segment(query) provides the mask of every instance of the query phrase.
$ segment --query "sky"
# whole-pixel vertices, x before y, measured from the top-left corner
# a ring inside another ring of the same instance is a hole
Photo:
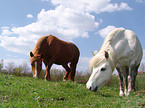
[[[77,68],[78,71],[87,71],[89,66],[89,61],[93,56],[91,52],[99,50],[105,38],[110,31],[116,28],[122,27],[126,29],[130,29],[136,33],[141,43],[143,49],[144,55],[141,63],[145,63],[145,12],[145,0],[1,0],[0,3],[0,60],[3,59],[5,67],[8,63],[12,62],[16,65],[20,65],[26,62],[30,66],[29,58],[29,54],[33,49],[38,39],[43,36],[51,34],[65,41],[72,42],[77,45],[80,51],[80,57]],[[53,68],[61,69],[61,66],[54,65]]]

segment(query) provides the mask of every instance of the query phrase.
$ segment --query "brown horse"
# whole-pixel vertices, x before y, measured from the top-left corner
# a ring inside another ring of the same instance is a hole
[[[77,65],[80,53],[78,48],[77,47],[77,46],[70,42],[66,42],[61,40],[54,36],[50,35],[48,36],[44,36],[39,39],[34,48],[32,52],[30,52],[30,60],[32,67],[33,74],[33,78],[38,77],[39,77],[40,73],[42,69],[42,61],[43,61],[46,67],[46,71],[45,80],[51,80],[50,75],[50,69],[54,62],[54,64],[62,65],[65,69],[67,71],[63,78],[63,81],[70,80],[74,81],[74,78],[76,70],[76,65]],[[68,67],[68,62],[71,65],[69,66]]]

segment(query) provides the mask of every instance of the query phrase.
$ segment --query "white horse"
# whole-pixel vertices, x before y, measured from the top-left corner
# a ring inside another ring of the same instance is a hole
[[[122,96],[125,94],[127,96],[128,96],[130,91],[135,91],[135,82],[136,76],[138,72],[138,68],[140,64],[142,57],[143,53],[141,45],[135,33],[129,30],[125,30],[124,28],[117,28],[109,33],[104,42],[101,48],[98,52],[90,61],[90,68],[92,73],[86,85],[86,86],[89,90],[97,92],[111,77],[113,72],[116,67],[117,70],[119,75],[120,85],[120,91],[119,95]]]

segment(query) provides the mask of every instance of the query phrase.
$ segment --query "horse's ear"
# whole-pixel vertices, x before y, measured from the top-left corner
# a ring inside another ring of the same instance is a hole
[[[93,51],[92,53],[94,57],[96,55]]]
[[[107,60],[109,57],[109,55],[107,51],[105,51],[105,56]]]
[[[30,53],[30,57],[33,57],[34,55],[31,51]]]

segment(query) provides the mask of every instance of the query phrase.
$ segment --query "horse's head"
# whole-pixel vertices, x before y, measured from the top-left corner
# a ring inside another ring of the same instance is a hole
[[[108,52],[105,52],[105,56],[104,54],[103,57],[97,62],[95,62],[97,60],[90,61],[90,66],[92,61],[93,63],[94,61],[93,65],[91,66],[89,67],[91,67],[91,71],[92,73],[86,85],[86,86],[89,90],[97,92],[111,77],[112,75],[112,67],[110,63],[109,56]],[[96,57],[92,59],[96,59],[95,58],[97,59],[98,57],[93,56]]]
[[[33,73],[33,78],[35,78],[39,77],[39,75],[42,69],[42,59],[41,55],[34,55],[31,51],[30,53],[30,60]]]

